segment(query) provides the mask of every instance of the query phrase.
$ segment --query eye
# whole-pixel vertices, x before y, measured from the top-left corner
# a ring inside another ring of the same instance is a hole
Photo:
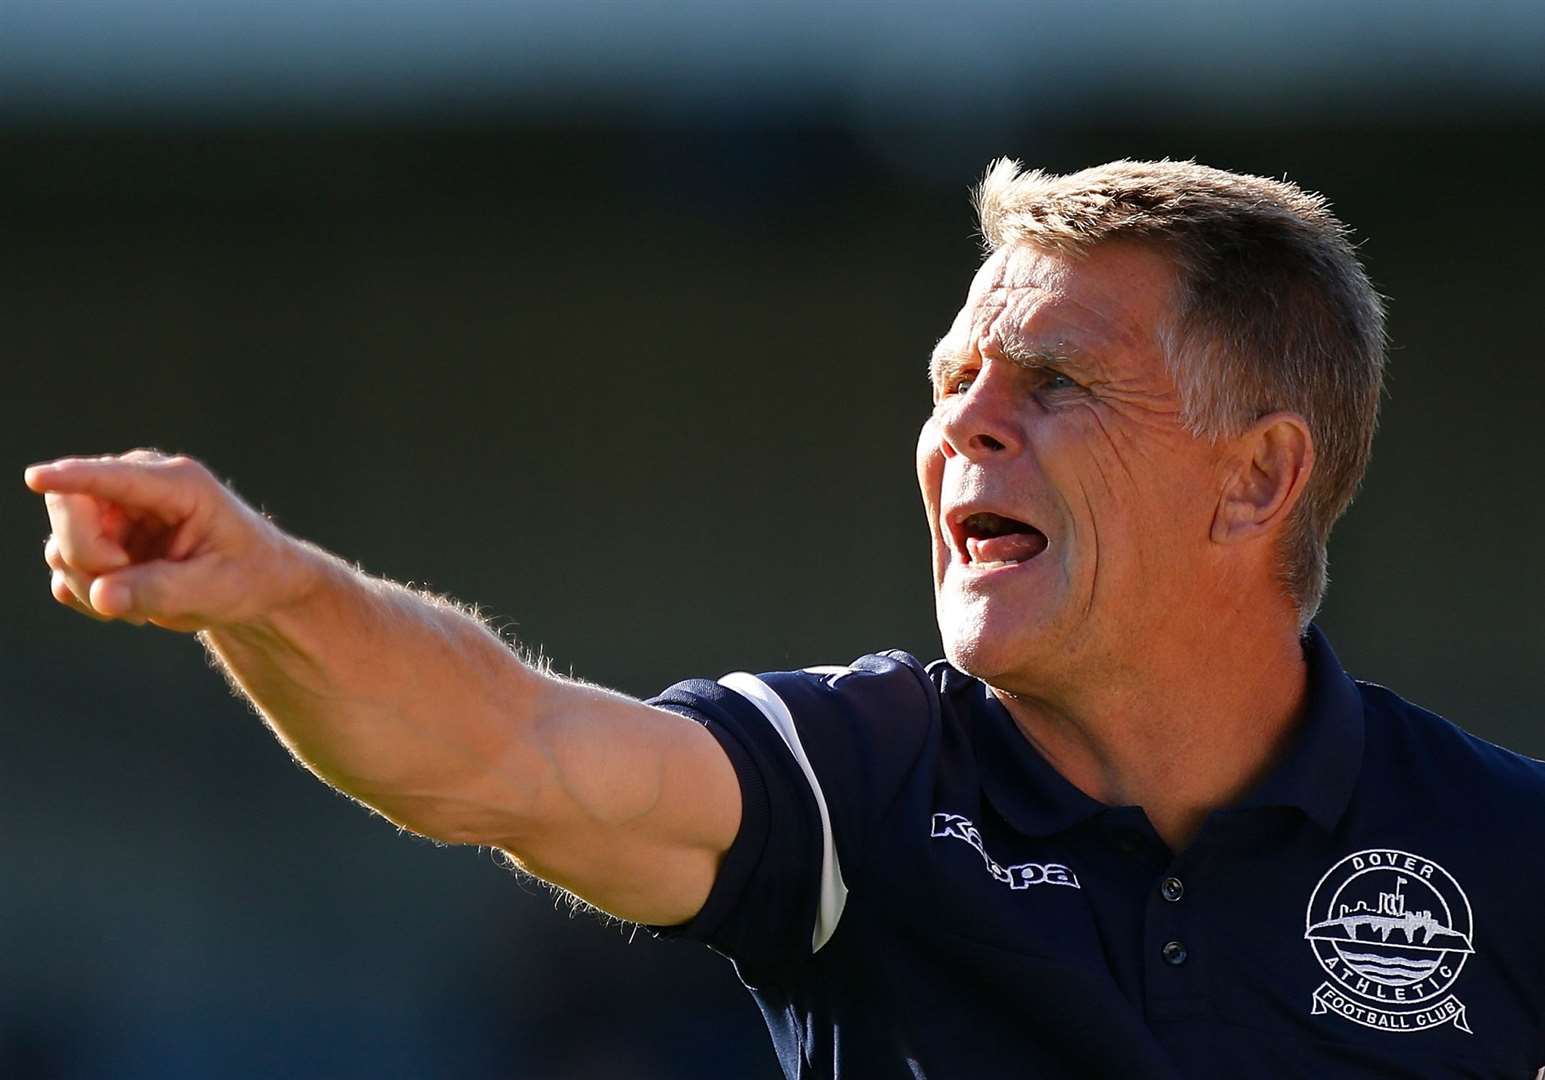
[[[1066,374],[1053,368],[1044,368],[1041,373],[1039,390],[1044,391],[1057,391],[1077,389],[1081,388],[1080,384]]]
[[[974,383],[977,373],[973,371],[958,371],[954,373],[945,373],[937,384],[936,401],[940,401],[966,393]]]

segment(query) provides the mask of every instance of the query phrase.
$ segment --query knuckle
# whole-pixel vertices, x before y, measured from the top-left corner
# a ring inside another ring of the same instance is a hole
[[[168,470],[186,479],[202,481],[213,476],[202,462],[190,456],[181,454],[164,459],[163,464]]]

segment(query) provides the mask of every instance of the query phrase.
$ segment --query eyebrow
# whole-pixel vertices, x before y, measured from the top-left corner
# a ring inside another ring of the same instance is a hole
[[[1014,339],[1000,343],[1000,350],[1004,358],[1017,366],[1028,369],[1066,369],[1077,371],[1086,369],[1081,350],[1066,341],[1050,341],[1027,343]],[[942,340],[931,355],[927,372],[931,385],[938,386],[940,382],[966,364],[964,354],[958,350],[946,349]]]

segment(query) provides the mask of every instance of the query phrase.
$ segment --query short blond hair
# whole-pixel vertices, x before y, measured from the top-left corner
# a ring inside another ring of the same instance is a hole
[[[1332,526],[1349,505],[1367,468],[1380,400],[1387,346],[1383,303],[1356,257],[1347,227],[1331,213],[1326,199],[1288,182],[1223,171],[1188,161],[1118,161],[1066,175],[1052,175],[1005,158],[994,161],[973,193],[981,231],[989,252],[1021,242],[1059,252],[1078,253],[1105,241],[1125,238],[1150,243],[1176,266],[1176,290],[1170,324],[1160,328],[1165,358],[1179,391],[1182,421],[1193,434],[1212,439],[1237,435],[1266,413],[1285,409],[1304,417],[1314,443],[1317,463],[1293,512],[1280,554],[1279,577],[1306,627],[1321,605],[1328,581],[1326,548]]]

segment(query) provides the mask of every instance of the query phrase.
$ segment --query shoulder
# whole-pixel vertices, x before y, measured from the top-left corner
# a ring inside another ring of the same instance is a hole
[[[791,745],[802,746],[817,766],[850,774],[868,774],[877,789],[887,790],[927,756],[940,720],[940,695],[928,669],[910,654],[895,650],[864,655],[847,664],[750,675],[736,672],[720,682],[754,704],[774,727],[789,732]]]
[[[891,726],[924,723],[939,713],[939,693],[932,674],[915,657],[898,649],[863,655],[847,665],[815,666],[796,670],[766,673],[756,676],[736,672],[720,681],[747,696],[759,695],[759,686],[766,686],[798,713],[800,705],[820,713],[838,712],[857,720]]]
[[[930,747],[936,745],[941,713],[937,675],[907,652],[892,650],[863,655],[846,665],[830,665],[761,673],[733,672],[713,681],[699,679],[676,684],[652,702],[702,720],[723,739],[726,734],[766,764],[776,759],[793,760],[811,781],[833,781],[857,798],[882,799],[930,756]]]
[[[1449,921],[1473,945],[1460,989],[1463,999],[1499,1033],[1513,1029],[1540,1038],[1539,1019],[1545,1006],[1545,926],[1537,917],[1539,898],[1545,890],[1545,857],[1537,838],[1545,833],[1545,763],[1489,742],[1381,686],[1359,683],[1365,718],[1365,754],[1358,799],[1346,838],[1372,861],[1385,853],[1415,860],[1422,876],[1432,882]]]
[[[1357,682],[1364,704],[1368,749],[1368,766],[1376,771],[1378,779],[1459,802],[1491,818],[1505,805],[1526,817],[1545,824],[1545,763],[1482,739],[1440,715],[1411,702],[1382,685]],[[1461,805],[1450,805],[1451,812],[1466,814]]]
[[[846,665],[824,665],[755,674],[743,671],[728,673],[717,680],[693,679],[677,683],[653,700],[658,704],[701,708],[710,705],[706,711],[718,712],[737,698],[766,712],[774,697],[790,708],[794,703],[828,709],[835,708],[894,718],[897,713],[937,713],[939,696],[935,671],[943,662],[927,667],[910,654],[897,649],[863,655]]]

